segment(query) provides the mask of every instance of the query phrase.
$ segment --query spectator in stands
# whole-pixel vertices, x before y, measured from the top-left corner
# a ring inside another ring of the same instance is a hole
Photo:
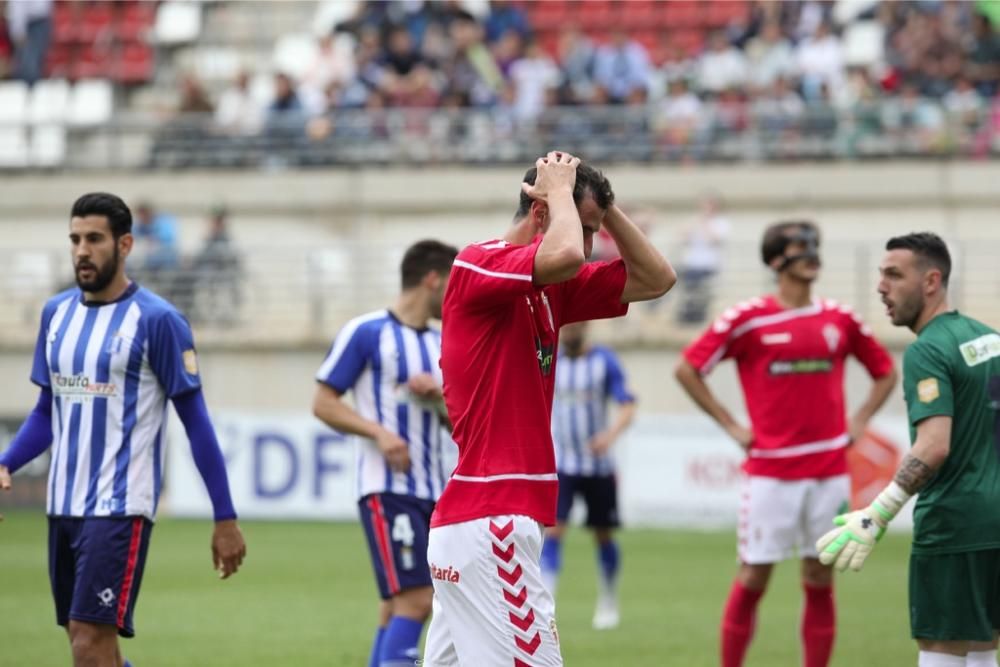
[[[214,106],[203,86],[196,76],[190,72],[181,76],[180,87],[180,98],[177,111],[182,114],[205,114],[214,112]]]
[[[749,42],[746,48],[746,54],[750,85],[759,90],[769,89],[779,78],[789,79],[795,76],[796,70],[795,54],[791,42],[783,35],[780,24],[775,20],[766,23],[762,26],[760,34]]]
[[[511,66],[524,55],[524,44],[523,39],[519,33],[513,30],[510,30],[503,34],[499,39],[492,43],[492,50],[496,64],[505,79],[509,79]]]
[[[410,31],[405,26],[394,26],[389,31],[386,41],[387,47],[379,62],[382,72],[379,88],[386,98],[389,105],[402,107],[409,106],[429,107],[437,105],[440,87],[435,80],[435,73],[414,44]]]
[[[15,77],[29,84],[33,84],[44,76],[44,63],[51,39],[52,25],[52,0],[18,0],[6,2],[6,16],[9,33],[14,46],[14,73]]]
[[[610,43],[598,49],[594,60],[594,81],[596,85],[595,101],[599,103],[621,104],[626,103],[632,104],[644,102],[648,92],[650,73],[649,55],[645,47],[631,38],[627,32],[619,27],[612,29]]]
[[[350,43],[350,38],[343,35],[326,34],[317,39],[317,50],[314,59],[306,68],[301,80],[301,86],[318,91],[326,91],[332,82],[343,86],[355,76],[355,66],[353,50]]]
[[[771,135],[766,138],[771,141],[779,141],[797,133],[800,128],[806,109],[804,101],[785,78],[779,77],[772,83],[770,88],[762,95],[755,99],[752,105],[752,111],[760,128]]]
[[[678,318],[681,323],[696,325],[707,320],[711,299],[711,284],[721,268],[723,247],[730,231],[730,224],[724,213],[724,202],[717,193],[708,193],[702,197],[699,216],[683,231],[683,253],[679,278],[683,291],[683,300],[678,311]]]
[[[696,63],[681,46],[674,41],[670,33],[666,32],[663,36],[654,61],[660,63],[656,76],[661,80],[661,86],[658,92],[665,92],[674,81],[682,80],[688,84],[695,78],[696,70]]]
[[[528,19],[522,8],[516,6],[505,0],[489,0],[489,13],[486,18],[484,26],[486,41],[491,44],[502,38],[507,32],[512,31],[519,36],[522,41],[530,37],[532,32]]]
[[[385,71],[379,61],[381,53],[379,36],[377,30],[372,28],[366,28],[359,34],[355,52],[355,75],[344,87],[339,96],[339,106],[346,108],[361,108],[365,106],[371,93],[381,89],[385,75]]]
[[[711,94],[718,94],[729,88],[741,88],[747,83],[747,63],[745,55],[729,43],[724,32],[718,31],[710,36],[708,48],[699,60],[698,67],[697,84],[700,91]]]
[[[928,44],[921,50],[915,75],[920,91],[924,95],[938,98],[947,93],[956,77],[960,75],[963,67],[963,53],[959,43],[950,39],[946,34],[939,14],[929,14],[927,18]]]
[[[133,255],[137,258],[136,267],[140,281],[147,283],[149,287],[169,300],[173,300],[176,296],[174,289],[179,260],[177,220],[173,215],[162,211],[157,211],[150,201],[141,201],[136,208],[133,231],[135,239]]]
[[[295,85],[290,75],[279,71],[274,78],[274,96],[267,110],[265,122],[265,132],[272,136],[293,136],[301,134],[305,126],[306,116],[303,106],[295,89]]]
[[[542,112],[549,104],[559,84],[560,76],[559,70],[553,61],[542,49],[538,42],[530,38],[525,46],[524,56],[513,63],[510,69],[510,81],[513,86],[514,94],[513,108],[515,119],[522,123],[535,121]]]
[[[703,127],[703,105],[700,99],[691,92],[686,81],[682,79],[677,79],[669,84],[668,96],[662,101],[660,114],[659,133],[660,141],[668,150],[668,155],[674,156],[674,148],[687,146],[697,139],[699,132]]]
[[[578,25],[569,25],[559,34],[558,51],[561,80],[559,87],[558,97],[561,104],[572,105],[589,103],[594,98],[594,66],[596,51],[594,44],[582,31]]]
[[[222,324],[231,323],[237,319],[238,310],[242,301],[241,279],[242,275],[242,262],[240,254],[234,246],[228,232],[228,211],[225,206],[217,205],[211,209],[208,224],[208,234],[202,247],[194,257],[192,263],[192,274],[196,280],[192,286],[195,307],[189,312],[193,321],[202,322],[209,321]]]
[[[240,71],[232,85],[222,92],[215,113],[215,126],[224,133],[233,136],[251,136],[259,133],[263,125],[263,108],[250,90],[250,75],[245,71]]]
[[[962,76],[956,81],[954,89],[948,92],[943,99],[943,105],[949,116],[950,125],[954,131],[960,144],[965,145],[972,137],[978,129],[986,109],[986,101],[979,93],[968,78]]]
[[[973,31],[973,37],[971,45],[967,53],[964,74],[972,81],[979,92],[986,97],[991,97],[997,93],[1000,86],[1000,36],[987,17],[979,13],[975,13],[972,19]]]
[[[904,83],[898,96],[889,99],[883,105],[883,125],[890,135],[898,139],[904,152],[937,152],[941,147],[942,133],[944,121],[940,108],[936,103],[921,96],[918,87],[913,83]]]
[[[796,54],[797,65],[800,73],[802,91],[807,101],[822,98],[822,89],[824,85],[831,94],[838,95],[844,79],[844,62],[841,43],[838,37],[833,33],[831,25],[825,21],[820,21],[811,36],[804,39],[799,43]]]
[[[451,91],[467,95],[472,105],[477,107],[490,106],[495,102],[504,85],[504,80],[491,52],[483,42],[483,29],[471,14],[461,13],[453,18],[450,25],[450,35],[454,45],[454,57],[445,65],[444,70],[450,82]]]

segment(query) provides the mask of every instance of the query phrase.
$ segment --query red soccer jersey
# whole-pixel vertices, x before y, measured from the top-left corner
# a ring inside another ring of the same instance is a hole
[[[550,424],[555,375],[555,355],[560,325],[577,321],[622,316],[628,309],[620,300],[628,274],[622,261],[587,263],[574,278],[564,283],[539,287],[532,282],[534,260],[541,236],[529,245],[514,245],[501,240],[469,245],[456,258],[443,304],[441,359],[445,400],[459,452],[458,466],[438,502],[432,518],[432,527],[503,514],[527,515],[548,526],[555,522],[558,483]]]
[[[694,341],[682,354],[704,376],[722,359],[735,359],[754,435],[743,469],[749,474],[786,479],[819,478],[847,473],[846,448],[850,441],[846,429],[844,386],[844,362],[849,353],[859,360],[874,379],[891,373],[893,362],[886,349],[873,336],[871,331],[850,308],[829,300],[815,300],[811,306],[785,310],[772,295],[750,300],[724,312],[701,337]]]

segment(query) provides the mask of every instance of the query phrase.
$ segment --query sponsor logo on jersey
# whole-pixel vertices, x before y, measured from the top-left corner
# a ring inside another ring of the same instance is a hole
[[[460,574],[459,570],[452,567],[442,568],[430,562],[430,567],[432,578],[442,581],[456,584],[460,583]]]
[[[919,401],[923,403],[930,403],[937,399],[940,395],[939,384],[937,378],[927,378],[917,383],[917,393]]]
[[[972,367],[985,362],[994,357],[1000,356],[1000,335],[992,333],[964,343],[958,347],[967,366]]]
[[[766,333],[761,336],[761,343],[765,345],[771,345],[786,344],[792,342],[792,334],[789,332],[779,332],[775,333]]]
[[[69,376],[53,372],[51,379],[52,388],[55,395],[66,398],[116,397],[118,393],[117,385],[113,383],[100,383],[92,381],[88,376],[82,373]]]
[[[535,337],[536,354],[540,369],[543,375],[547,376],[551,373],[554,356],[554,344],[543,344],[541,337]]]
[[[827,359],[801,359],[799,360],[779,360],[771,362],[769,366],[769,374],[775,376],[797,374],[804,374],[827,373],[832,371],[833,363]]]

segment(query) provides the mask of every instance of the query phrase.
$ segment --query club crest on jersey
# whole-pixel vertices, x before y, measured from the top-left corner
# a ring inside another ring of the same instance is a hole
[[[191,375],[197,375],[198,373],[197,355],[193,349],[188,349],[183,352],[182,357],[184,367],[187,373]]]
[[[826,324],[822,330],[822,334],[827,344],[828,348],[831,353],[835,352],[839,344],[841,336],[841,333],[838,327],[833,324]]]
[[[930,403],[940,397],[940,390],[937,378],[927,378],[917,383],[917,390],[918,398],[921,403]]]

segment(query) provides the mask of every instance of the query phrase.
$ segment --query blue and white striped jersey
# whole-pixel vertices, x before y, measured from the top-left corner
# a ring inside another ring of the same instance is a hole
[[[585,353],[577,357],[569,357],[560,347],[556,371],[555,391],[552,415],[552,428],[558,471],[564,474],[587,476],[606,476],[614,473],[614,462],[611,453],[596,457],[589,448],[589,441],[594,435],[608,428],[608,402],[612,399],[620,403],[630,403],[635,399],[627,390],[625,377],[619,361],[611,349],[601,346],[591,346]]]
[[[154,519],[162,480],[167,400],[201,387],[190,325],[172,305],[134,282],[117,301],[106,303],[85,303],[80,289],[70,289],[49,300],[44,307],[31,376],[34,383],[51,389],[53,396],[52,424],[53,442],[46,512],[51,516],[143,516]]]
[[[410,393],[407,384],[410,377],[423,373],[431,373],[440,386],[442,379],[440,367],[440,332],[431,328],[416,330],[400,322],[390,311],[384,309],[352,319],[338,334],[316,377],[342,395],[353,389],[355,408],[362,417],[379,423],[408,442],[411,467],[407,473],[393,472],[372,440],[361,437],[358,458],[358,496],[387,492],[437,501],[446,481],[445,462],[442,458],[443,443],[450,438],[442,425],[437,406]]]

